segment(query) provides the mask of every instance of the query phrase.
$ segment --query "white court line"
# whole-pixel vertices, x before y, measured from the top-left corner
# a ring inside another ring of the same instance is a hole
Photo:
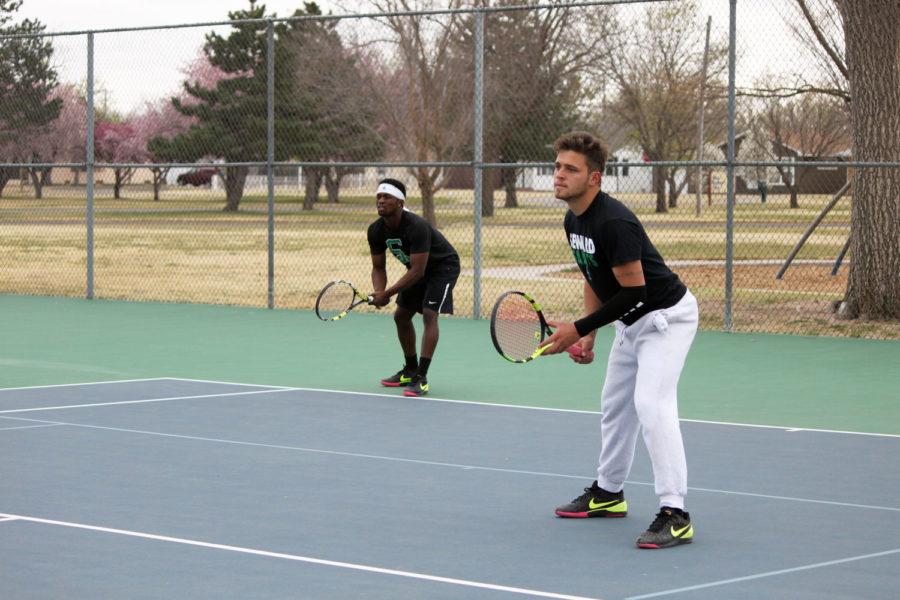
[[[239,385],[249,387],[264,387],[268,389],[254,391],[141,400],[47,407],[28,409],[0,410],[0,414],[48,410],[104,406],[122,404],[152,402],[261,393],[268,391],[303,391],[374,397],[381,397],[404,400],[406,399],[393,394],[361,392],[301,387],[282,387],[245,383],[172,377],[74,384],[63,384],[47,386],[36,386],[21,388],[0,388],[0,392],[5,390],[32,389],[86,385],[98,385],[106,383],[121,383],[164,380],[231,385]],[[728,422],[681,418],[682,422],[754,428],[773,429],[789,432],[805,431],[812,432],[894,438],[900,438],[900,435],[893,434],[792,427]],[[532,410],[563,413],[598,415],[603,413],[597,411],[483,402],[429,397],[419,397],[414,400],[418,402],[424,401],[505,408]]]
[[[253,387],[277,389],[297,389],[290,386],[279,386],[264,384],[254,384],[242,382],[238,382],[217,380],[212,380],[176,377],[165,377],[164,379],[174,381],[183,381],[201,383],[220,384],[238,386]]]
[[[680,418],[680,422],[687,422],[738,427],[773,429],[785,431],[799,431],[879,437],[900,438],[898,434],[879,433],[794,427],[729,422]],[[533,406],[449,399],[424,396],[415,398],[415,402],[427,401],[434,402],[472,405],[567,413],[601,415],[602,411],[596,411]],[[394,394],[362,392],[303,387],[293,387],[292,390],[363,396],[392,398],[402,400],[409,399]],[[231,385],[242,385],[255,386],[259,384],[247,384],[180,378],[171,378],[176,380],[209,383],[227,383]]]
[[[900,552],[900,548],[885,551],[851,557],[795,567],[717,581],[699,585],[689,586],[641,595],[628,597],[624,600],[641,600],[686,592],[695,590],[770,577],[785,574],[809,570],[851,562],[886,556]]]
[[[176,434],[160,432],[56,421],[41,421],[39,422],[76,427],[164,437],[251,447],[265,448],[358,458],[462,469],[523,475],[584,480],[584,475],[577,475],[461,464],[408,458],[301,447]],[[875,505],[867,505],[824,500],[763,494],[708,488],[689,487],[688,491],[715,493],[808,503],[900,512],[900,508]],[[625,483],[632,485],[653,486],[653,483],[627,480]],[[35,419],[12,417],[0,417],[0,419],[7,419],[29,421],[39,421]]]
[[[0,515],[0,522],[7,521],[11,521],[18,520],[14,517],[6,515],[2,515],[1,517]]]
[[[0,514],[0,518],[4,517],[37,523],[81,529],[186,545],[301,562],[367,572],[462,586],[506,592],[530,596],[566,600],[601,600],[601,599],[555,593],[468,580],[444,577],[415,572],[390,569],[355,563],[349,563],[243,547],[213,543],[196,540],[91,525],[16,515],[6,515]]]
[[[94,403],[54,406],[47,407],[27,408],[0,410],[0,414],[7,414],[28,412],[57,410],[79,408],[109,406],[161,402],[192,399],[214,398],[241,395],[253,395],[267,393],[275,393],[294,390],[292,388],[277,388],[271,389],[211,394],[158,398],[135,400]]]
[[[59,384],[42,385],[4,388],[0,388],[0,392],[17,390],[38,389],[49,388],[100,385],[118,383],[127,383],[164,380],[170,379],[171,378],[160,377],[155,378],[130,379],[122,380],[117,380],[90,382]]]
[[[29,429],[47,427],[54,427],[62,425],[58,423],[48,423],[46,424],[30,425],[26,426],[8,427],[0,427],[0,431],[4,431],[25,429]]]

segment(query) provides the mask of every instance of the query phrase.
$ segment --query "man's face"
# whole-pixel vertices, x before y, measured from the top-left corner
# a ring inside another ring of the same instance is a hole
[[[590,185],[599,185],[600,177],[599,171],[591,171],[587,163],[587,159],[584,155],[574,151],[565,150],[558,153],[555,163],[554,180],[554,189],[556,198],[565,201],[576,199],[584,195]]]
[[[388,218],[392,217],[400,211],[402,211],[403,203],[402,201],[386,193],[378,193],[376,196],[376,208],[379,216]]]

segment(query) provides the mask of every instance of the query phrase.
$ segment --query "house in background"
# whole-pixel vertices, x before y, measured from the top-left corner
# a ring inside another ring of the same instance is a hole
[[[762,148],[747,131],[735,136],[735,160],[777,161],[786,163],[781,171],[776,167],[737,167],[735,177],[735,193],[757,193],[759,181],[766,181],[769,193],[782,194],[790,192],[785,180],[791,185],[797,185],[799,194],[834,194],[848,181],[849,173],[848,167],[826,166],[817,166],[816,162],[826,162],[847,161],[851,159],[852,142],[847,140],[841,144],[839,149],[824,155],[818,155],[804,150],[797,141],[768,139],[769,148]],[[727,157],[727,141],[717,145],[723,157]]]
[[[634,146],[626,146],[618,148],[610,153],[605,169],[602,186],[604,190],[610,193],[652,193],[652,169],[648,167],[637,167],[621,165],[616,163],[645,163],[643,151]],[[529,167],[521,169],[518,176],[517,187],[521,189],[540,191],[553,191],[554,168],[550,166],[545,167]],[[685,175],[679,174],[682,179]]]

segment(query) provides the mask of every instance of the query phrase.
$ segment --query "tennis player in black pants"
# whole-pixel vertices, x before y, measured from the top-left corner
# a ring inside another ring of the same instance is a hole
[[[376,206],[379,218],[370,225],[367,232],[372,261],[373,304],[379,308],[387,305],[392,296],[397,295],[394,318],[400,343],[405,359],[404,367],[393,375],[380,380],[382,385],[392,387],[405,386],[404,396],[421,396],[429,392],[427,374],[439,337],[438,315],[453,313],[453,290],[460,273],[460,261],[457,252],[441,233],[426,220],[405,209],[406,189],[402,182],[388,178],[379,182],[376,194]],[[386,254],[388,250],[406,267],[407,272],[391,286],[387,288]],[[420,359],[416,354],[416,333],[411,319],[417,312],[422,314],[424,326]]]
[[[624,204],[599,190],[608,152],[601,140],[586,132],[572,132],[557,139],[554,185],[556,197],[569,205],[564,221],[568,242],[585,280],[583,285],[585,316],[573,323],[551,323],[557,330],[547,341],[553,344],[544,354],[561,353],[574,343],[580,343],[583,351],[592,350],[597,328],[613,322],[616,329],[602,392],[601,447],[596,481],[573,501],[555,510],[559,517],[624,517],[628,511],[622,488],[632,466],[638,432],[642,432],[651,460],[660,510],[652,524],[636,541],[640,548],[664,548],[692,542],[695,531],[683,502],[687,491],[687,467],[677,411],[677,383],[698,325],[698,307],[695,297],[668,267],[648,237],[640,221]],[[585,357],[572,356],[573,361],[584,364],[593,360],[589,354]]]

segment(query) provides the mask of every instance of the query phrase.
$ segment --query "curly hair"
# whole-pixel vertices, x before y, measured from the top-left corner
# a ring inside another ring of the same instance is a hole
[[[562,151],[573,151],[585,156],[590,170],[603,172],[609,153],[606,143],[599,137],[583,131],[573,131],[561,135],[554,143],[553,148],[558,153]]]

